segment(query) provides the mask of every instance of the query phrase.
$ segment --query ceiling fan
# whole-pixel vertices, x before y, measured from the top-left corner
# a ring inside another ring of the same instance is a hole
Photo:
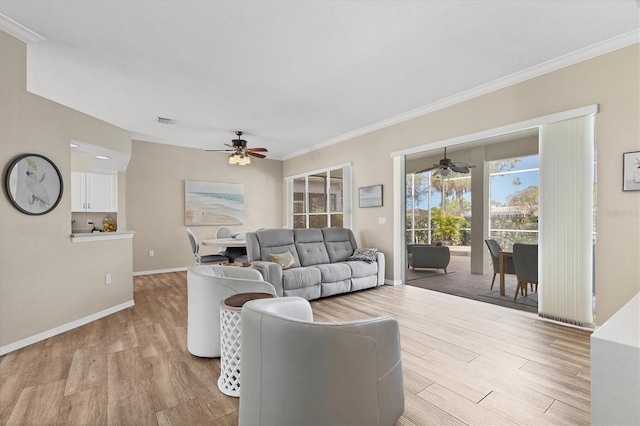
[[[475,167],[475,165],[459,162],[453,162],[451,159],[447,158],[446,147],[444,149],[444,158],[440,159],[438,164],[434,164],[433,166],[416,173],[420,173],[435,170],[434,174],[442,177],[446,177],[450,176],[452,172],[462,174],[466,174],[470,172],[470,169]]]
[[[241,138],[243,131],[236,131],[237,139],[232,139],[232,145],[224,143],[232,149],[214,150],[206,150],[209,151],[217,151],[234,152],[229,157],[229,164],[234,164],[245,165],[250,164],[250,160],[249,155],[258,158],[264,158],[267,156],[259,152],[268,152],[267,148],[247,148],[247,141]]]

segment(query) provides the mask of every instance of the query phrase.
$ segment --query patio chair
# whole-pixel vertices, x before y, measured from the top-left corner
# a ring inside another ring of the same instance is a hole
[[[496,240],[490,239],[486,239],[485,242],[489,250],[491,256],[493,268],[493,278],[491,284],[491,289],[492,291],[495,281],[496,277],[500,272],[500,253],[502,250],[499,244]],[[515,269],[512,257],[505,257],[504,262],[504,273],[507,274],[515,275]]]
[[[513,261],[518,282],[514,298],[514,302],[517,299],[519,291],[522,295],[527,296],[527,283],[531,284],[533,291],[533,286],[535,283],[536,292],[538,287],[538,245],[516,243],[513,247]]]

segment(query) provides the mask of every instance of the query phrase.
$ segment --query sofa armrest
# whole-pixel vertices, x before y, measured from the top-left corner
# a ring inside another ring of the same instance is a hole
[[[260,261],[252,261],[251,263],[252,267],[258,271],[262,276],[264,280],[272,284],[275,289],[278,296],[281,297],[283,296],[282,269],[280,265],[276,262]]]
[[[378,273],[377,277],[378,281],[377,284],[379,285],[383,285],[385,280],[385,258],[384,253],[378,251],[377,254]]]

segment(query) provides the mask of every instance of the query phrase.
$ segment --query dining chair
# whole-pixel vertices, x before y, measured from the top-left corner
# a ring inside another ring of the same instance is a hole
[[[496,275],[500,273],[500,253],[502,249],[497,241],[493,239],[486,239],[485,242],[489,250],[491,256],[494,274],[491,284],[491,290],[492,290],[496,279]],[[513,260],[511,257],[505,257],[504,262],[504,273],[514,275],[515,271]]]
[[[221,247],[219,254],[228,257],[231,262],[235,262],[248,263],[246,247]],[[217,229],[216,238],[230,238],[232,230],[226,226],[222,226]]]
[[[530,283],[533,291],[533,284],[535,284],[536,292],[538,288],[538,245],[534,244],[524,244],[516,243],[513,247],[513,261],[518,282],[514,298],[514,302],[517,299],[519,291],[522,295],[527,296],[527,284]]]
[[[201,256],[199,254],[199,250],[200,246],[198,241],[196,237],[188,227],[186,230],[191,246],[194,256],[196,265],[207,264],[216,264],[229,263],[229,257],[221,254],[216,254]]]

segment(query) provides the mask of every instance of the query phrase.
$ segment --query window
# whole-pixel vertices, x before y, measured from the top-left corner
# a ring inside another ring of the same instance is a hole
[[[351,219],[351,193],[350,189],[351,165],[345,165],[285,179],[287,190],[287,226],[295,229],[300,228],[350,227]]]
[[[503,248],[510,249],[514,243],[538,244],[538,196],[539,180],[538,155],[533,156],[520,157],[488,162],[490,177],[490,216],[489,237],[498,240]]]

